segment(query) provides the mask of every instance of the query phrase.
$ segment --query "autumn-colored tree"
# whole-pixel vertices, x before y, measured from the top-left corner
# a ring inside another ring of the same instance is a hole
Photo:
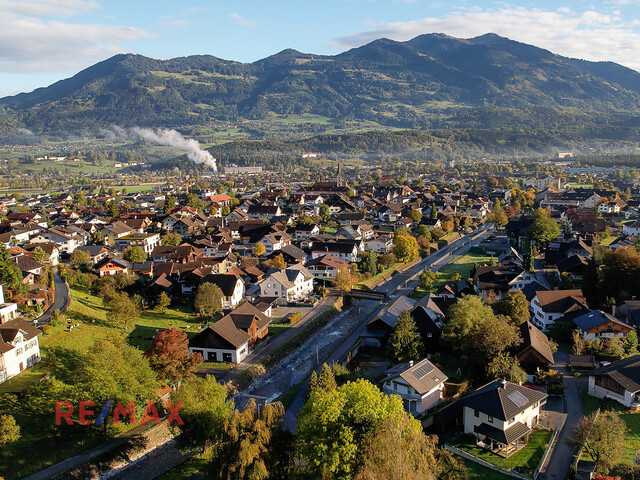
[[[182,238],[180,234],[171,232],[172,233],[168,233],[161,238],[161,244],[164,246],[177,246],[181,244],[182,242]]]
[[[128,247],[124,252],[123,258],[127,261],[132,263],[135,262],[144,262],[147,258],[147,254],[141,246],[134,246],[132,247]]]
[[[430,270],[425,270],[420,274],[418,282],[419,286],[424,289],[428,289],[432,288],[437,278],[437,274]]]
[[[187,334],[179,330],[173,328],[171,329],[163,329],[155,335],[152,346],[145,353],[151,367],[156,373],[159,379],[163,381],[178,382],[196,372],[198,367],[203,361],[202,355],[198,354],[190,354],[188,348],[189,342]]]
[[[125,331],[129,330],[135,321],[140,318],[140,311],[138,307],[128,295],[124,292],[116,292],[108,296],[104,297],[103,302],[108,309],[109,309],[106,316],[108,321],[114,326]]]
[[[350,268],[348,265],[344,265],[339,267],[335,277],[334,282],[336,288],[343,292],[347,292],[351,291],[353,287],[359,280],[358,276],[352,273]]]
[[[508,223],[508,219],[506,214],[499,200],[496,198],[494,201],[491,212],[488,217],[488,221],[500,226],[504,226]]]
[[[599,286],[599,298],[609,297],[624,300],[623,296],[640,296],[640,254],[635,247],[627,247],[606,251],[603,255],[601,272],[602,276]]]
[[[260,256],[265,254],[266,250],[266,248],[263,243],[257,242],[259,243],[256,243],[253,249],[253,252],[256,256]]]
[[[77,249],[73,251],[70,257],[71,264],[76,268],[80,268],[90,263],[91,261],[91,256],[86,252]]]
[[[491,360],[487,366],[487,373],[490,378],[500,378],[517,383],[521,383],[526,381],[526,372],[521,367],[517,359],[506,353],[503,352],[499,353]]]
[[[422,212],[417,209],[413,209],[408,212],[407,213],[407,217],[416,223],[420,221],[422,217]]]
[[[393,253],[398,260],[407,263],[412,261],[419,256],[419,246],[415,238],[407,235],[396,235],[394,239]]]
[[[283,269],[287,268],[287,264],[282,254],[278,254],[273,258],[270,266],[274,268]]]

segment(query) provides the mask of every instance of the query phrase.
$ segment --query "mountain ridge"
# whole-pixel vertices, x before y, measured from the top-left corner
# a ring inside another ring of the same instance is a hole
[[[207,55],[190,56],[159,60],[135,54],[119,54],[90,66],[71,77],[34,91],[0,99],[4,120],[0,124],[18,126],[40,132],[104,127],[110,125],[186,128],[194,125],[204,127],[216,122],[259,121],[279,117],[315,115],[336,126],[345,122],[366,122],[383,127],[416,128],[498,128],[521,117],[528,124],[540,127],[554,114],[560,123],[621,122],[638,116],[640,109],[640,73],[612,62],[593,62],[563,57],[547,50],[493,34],[464,39],[438,33],[420,35],[403,43],[383,38],[332,56],[310,54],[288,49],[251,63],[242,63]]]

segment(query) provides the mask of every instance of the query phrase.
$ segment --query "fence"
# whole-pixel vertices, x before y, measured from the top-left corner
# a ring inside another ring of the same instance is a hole
[[[512,471],[508,471],[494,465],[470,454],[454,447],[448,444],[446,444],[444,448],[449,451],[461,457],[495,471],[500,473],[506,475],[516,478],[520,480],[531,480],[531,478]]]
[[[556,439],[558,434],[558,430],[554,429],[551,437],[543,455],[534,473],[533,478],[535,480],[537,479],[543,466],[544,466],[550,452],[554,446],[554,442]]]

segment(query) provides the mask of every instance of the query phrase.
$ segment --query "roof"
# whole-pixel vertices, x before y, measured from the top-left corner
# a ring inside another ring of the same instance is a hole
[[[248,302],[245,302],[227,315],[231,318],[238,329],[245,330],[250,328],[255,319],[258,328],[261,329],[271,323],[271,319],[269,318],[261,311],[252,304]]]
[[[380,320],[392,328],[395,326],[397,319],[405,310],[409,312],[413,309],[417,301],[404,295],[401,295],[383,308],[378,315],[368,322],[367,325],[369,326]]]
[[[189,346],[197,348],[226,348],[225,343],[230,345],[237,349],[248,342],[252,338],[249,334],[237,328],[231,317],[227,315],[219,320],[213,325],[205,329],[189,341]],[[220,342],[216,337],[221,339],[225,342]]]
[[[601,325],[611,322],[623,327],[630,329],[633,327],[607,313],[597,310],[590,310],[583,314],[572,318],[572,322],[581,330],[585,332]]]
[[[530,347],[537,351],[541,355],[552,364],[554,363],[554,358],[547,336],[530,322],[526,321],[520,325],[520,331],[523,341],[523,348],[521,351],[525,348]]]
[[[6,353],[14,348],[12,343],[20,330],[23,334],[24,340],[30,340],[40,335],[43,332],[22,318],[19,318],[0,324],[0,353]]]
[[[408,383],[417,393],[422,395],[428,393],[446,381],[448,377],[427,359],[423,359],[417,363],[404,363],[397,365],[386,371],[387,376],[382,382],[386,381],[393,378],[400,377]]]
[[[589,373],[590,376],[600,376],[604,375],[608,376],[624,387],[627,391],[634,392],[640,391],[640,355],[635,355],[625,359],[619,360],[603,367],[597,369]]]
[[[201,284],[204,283],[211,283],[217,285],[225,296],[232,296],[235,289],[237,283],[239,279],[235,275],[219,274],[208,274],[202,278]]]
[[[573,310],[575,306],[587,308],[587,303],[581,289],[574,289],[572,290],[559,290],[537,291],[536,293],[539,302],[542,308],[545,312],[564,313]]]
[[[547,398],[547,394],[510,382],[501,379],[497,379],[474,391],[460,400],[464,406],[480,411],[495,418],[505,421],[512,418],[532,405]]]
[[[595,357],[592,355],[578,355],[570,354],[569,360],[569,364],[571,368],[589,369],[593,369],[595,366]]]
[[[484,435],[489,438],[507,445],[515,441],[530,432],[531,428],[520,422],[516,422],[504,431],[487,423],[483,423],[474,427],[474,432]]]

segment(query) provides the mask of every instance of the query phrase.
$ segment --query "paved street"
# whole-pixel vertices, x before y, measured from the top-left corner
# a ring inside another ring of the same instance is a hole
[[[49,323],[51,319],[51,313],[55,310],[61,311],[67,304],[70,293],[66,283],[61,278],[56,267],[53,274],[55,293],[54,302],[41,316],[34,320],[34,324],[40,327]]]
[[[556,362],[552,367],[565,375],[563,380],[564,394],[564,407],[563,424],[554,447],[548,458],[547,463],[543,467],[540,478],[544,480],[562,480],[566,479],[571,464],[577,451],[577,447],[570,442],[572,429],[584,414],[581,394],[581,390],[587,388],[587,378],[577,378],[569,375],[567,370],[569,353],[558,351],[554,356]]]

